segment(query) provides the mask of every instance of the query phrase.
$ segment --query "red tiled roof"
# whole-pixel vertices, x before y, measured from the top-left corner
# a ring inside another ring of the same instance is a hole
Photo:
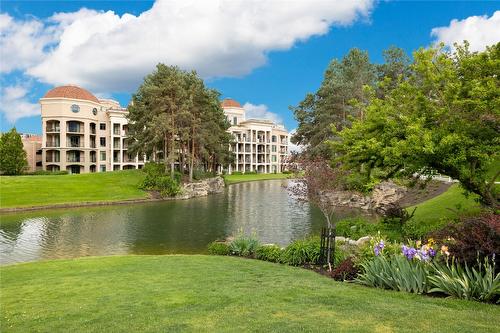
[[[235,100],[230,98],[227,98],[223,100],[221,104],[223,108],[226,107],[234,107],[241,108],[241,107],[240,103]]]
[[[64,85],[66,86],[61,86],[54,88],[46,93],[43,98],[66,98],[84,100],[92,101],[98,103],[99,103],[98,99],[94,95],[88,91],[80,87],[72,85]]]

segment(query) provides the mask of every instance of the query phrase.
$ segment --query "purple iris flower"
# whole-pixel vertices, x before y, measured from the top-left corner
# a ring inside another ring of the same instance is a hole
[[[383,249],[385,245],[384,241],[382,240],[381,240],[378,245],[380,249]]]
[[[379,256],[380,252],[380,250],[378,246],[375,246],[374,248],[374,252],[376,256]]]
[[[436,255],[436,251],[432,248],[430,248],[428,252],[431,257],[434,257]]]

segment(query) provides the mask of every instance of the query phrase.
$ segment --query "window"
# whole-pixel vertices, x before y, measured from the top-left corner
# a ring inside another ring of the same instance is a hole
[[[277,138],[274,134],[272,137],[272,142],[276,142],[277,140]]]
[[[277,159],[276,155],[272,155],[272,162],[276,162],[277,160]]]
[[[106,165],[100,165],[100,170],[101,172],[105,172],[106,170]]]
[[[272,152],[276,152],[277,150],[277,149],[276,145],[272,145]]]
[[[233,124],[236,125],[237,125],[237,117],[233,117]]]
[[[100,153],[100,161],[106,161],[106,152],[102,151]]]
[[[106,130],[106,124],[104,123],[100,123],[99,126],[100,126],[100,130]]]
[[[106,147],[106,138],[101,137],[100,140],[100,146],[102,147]]]

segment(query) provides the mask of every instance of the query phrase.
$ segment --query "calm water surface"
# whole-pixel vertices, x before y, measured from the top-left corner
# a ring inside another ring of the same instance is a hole
[[[288,181],[284,180],[273,180],[237,184],[229,186],[224,193],[201,198],[180,201],[100,207],[48,210],[18,214],[0,214],[0,264],[48,259],[123,254],[137,254],[204,253],[209,242],[234,235],[242,231],[249,234],[253,233],[264,243],[273,243],[285,246],[290,242],[318,232],[324,224],[321,213],[316,209],[297,202],[289,195],[285,187]],[[362,214],[358,210],[342,210],[337,213],[337,219]]]

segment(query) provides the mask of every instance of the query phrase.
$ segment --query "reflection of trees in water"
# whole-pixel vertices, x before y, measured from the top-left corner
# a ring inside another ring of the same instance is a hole
[[[209,242],[236,234],[241,230],[248,234],[255,232],[262,242],[285,245],[293,240],[301,238],[311,233],[318,233],[323,224],[321,212],[307,204],[303,205],[291,198],[283,185],[286,181],[276,180],[236,184],[229,186],[223,194],[181,201],[86,208],[51,210],[2,217],[2,224],[0,228],[0,250],[3,262],[21,261],[78,256],[134,253],[138,254],[169,253],[197,253],[204,252]],[[339,211],[338,218],[360,214],[351,210]]]

